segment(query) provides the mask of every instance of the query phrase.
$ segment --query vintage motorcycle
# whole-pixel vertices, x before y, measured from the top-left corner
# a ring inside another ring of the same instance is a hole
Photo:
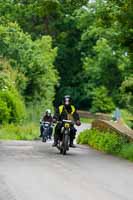
[[[50,122],[42,122],[43,129],[42,136],[42,142],[46,142],[48,139],[52,139],[49,137],[51,137],[50,135],[50,131],[51,123]]]
[[[62,120],[61,124],[62,122],[61,134],[60,139],[59,137],[57,147],[61,154],[66,155],[67,151],[69,151],[70,136],[70,129],[71,127],[74,123],[70,120]]]

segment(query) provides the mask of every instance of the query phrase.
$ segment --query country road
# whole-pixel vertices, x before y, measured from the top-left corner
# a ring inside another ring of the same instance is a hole
[[[78,145],[76,149],[71,149],[67,156],[60,155],[56,148],[51,147],[51,143],[44,144],[40,141],[32,141],[34,142],[26,141],[0,141],[0,200],[83,200],[133,200],[133,164],[127,161],[108,155],[98,152],[87,147]],[[79,131],[87,127],[84,124]]]

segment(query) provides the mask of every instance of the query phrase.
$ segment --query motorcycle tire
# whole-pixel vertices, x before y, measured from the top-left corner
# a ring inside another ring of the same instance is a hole
[[[46,142],[46,137],[43,136],[42,138],[42,142]]]
[[[69,150],[68,144],[69,142],[69,136],[67,132],[64,136],[63,146],[61,147],[63,147],[62,150],[62,154],[65,155],[66,155],[67,150]]]
[[[63,154],[63,149],[61,147],[60,152],[60,154]]]

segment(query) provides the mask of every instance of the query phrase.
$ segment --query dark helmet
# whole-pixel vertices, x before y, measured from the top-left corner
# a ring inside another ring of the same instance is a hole
[[[71,104],[72,100],[71,96],[69,95],[65,95],[63,99],[63,104],[66,105],[66,106]]]

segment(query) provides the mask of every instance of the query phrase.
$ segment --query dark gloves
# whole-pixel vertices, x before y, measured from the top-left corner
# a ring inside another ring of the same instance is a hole
[[[81,123],[78,119],[76,122],[77,127],[78,126],[82,125],[81,124]]]

